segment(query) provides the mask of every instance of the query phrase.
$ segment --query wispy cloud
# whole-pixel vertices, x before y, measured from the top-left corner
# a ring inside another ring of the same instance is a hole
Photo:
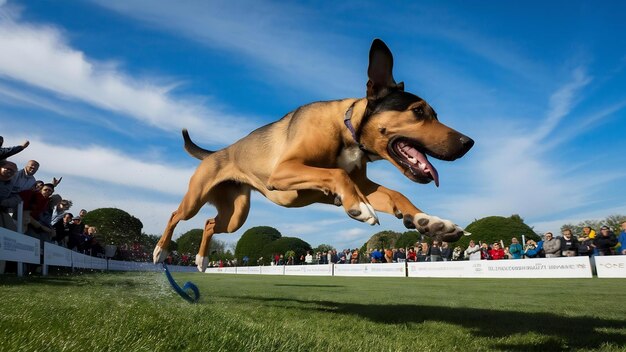
[[[12,158],[21,164],[30,159],[36,159],[49,174],[67,179],[78,178],[85,178],[114,185],[141,189],[149,191],[178,196],[184,194],[188,180],[194,170],[178,166],[174,167],[165,163],[153,163],[126,155],[119,151],[94,145],[85,145],[80,148],[68,147],[48,143],[35,136],[23,136],[20,140],[30,139],[31,145],[24,151]],[[19,136],[19,134],[8,131],[10,135]]]
[[[586,174],[567,172],[568,167],[546,153],[550,148],[545,147],[555,133],[556,127],[563,123],[574,106],[578,104],[583,90],[591,81],[582,68],[578,68],[573,71],[571,80],[565,83],[548,98],[549,106],[544,118],[532,127],[513,126],[509,129],[501,128],[495,133],[478,137],[482,146],[473,157],[475,161],[467,165],[467,169],[464,174],[471,178],[472,184],[466,194],[462,194],[457,197],[446,197],[441,207],[449,210],[456,217],[468,222],[489,215],[509,215],[518,213],[527,218],[541,218],[577,207],[585,201],[596,186],[624,176],[610,172],[598,177],[590,178]]]
[[[174,3],[167,1],[131,1],[117,2],[94,0],[98,4],[127,16],[140,20],[154,27],[167,30],[209,47],[224,50],[241,56],[241,60],[244,65],[251,65],[273,80],[303,89],[312,90],[326,97],[333,97],[353,94],[362,90],[346,89],[354,86],[354,82],[364,82],[365,67],[360,71],[352,70],[351,60],[356,55],[337,55],[338,50],[353,54],[355,51],[352,43],[346,38],[318,26],[313,31],[309,30],[313,19],[317,14],[309,9],[299,8],[296,3],[211,1],[207,2],[188,2]]]
[[[154,84],[163,78],[134,78],[122,72],[114,63],[99,63],[86,57],[84,53],[71,47],[60,31],[53,27],[24,24],[15,21],[11,14],[4,11],[0,21],[0,46],[7,55],[0,55],[0,75],[16,81],[55,93],[67,101],[77,100],[90,104],[101,109],[114,112],[137,120],[152,127],[164,130],[179,130],[184,127],[200,131],[208,124],[212,125],[210,139],[214,143],[229,143],[239,138],[252,129],[253,125],[244,118],[216,111],[197,103],[194,99],[174,98],[171,91],[176,82],[166,85]],[[205,135],[203,139],[207,140],[209,136]]]

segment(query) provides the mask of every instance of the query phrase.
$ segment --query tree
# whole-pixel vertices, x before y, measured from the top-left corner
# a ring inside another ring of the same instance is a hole
[[[532,228],[525,224],[519,215],[513,215],[512,217],[490,216],[475,221],[468,225],[465,230],[473,234],[470,236],[463,236],[454,244],[466,248],[472,238],[476,243],[481,242],[493,243],[494,242],[504,241],[506,247],[510,242],[512,237],[516,237],[521,243],[523,234],[528,241],[528,239],[539,240],[539,236],[534,232]]]
[[[587,226],[597,231],[604,225],[608,226],[614,233],[618,234],[621,230],[620,226],[622,222],[626,221],[626,215],[613,214],[608,216],[603,220],[586,220],[582,221],[575,225],[573,224],[565,224],[561,226],[561,231],[567,228],[571,230],[574,235],[579,236],[583,233],[583,227]]]
[[[244,233],[239,240],[235,248],[235,256],[240,259],[248,255],[249,261],[252,265],[257,264],[257,260],[263,256],[263,248],[268,244],[282,237],[279,231],[274,228],[266,226],[260,226],[251,228],[244,232]],[[269,263],[269,258],[265,258]]]
[[[314,252],[321,252],[319,253],[327,252],[334,249],[334,247],[328,244],[321,244],[311,250]]]
[[[198,253],[202,239],[203,229],[193,229],[188,231],[182,235],[177,239],[178,245],[178,249],[180,253]]]
[[[101,208],[90,211],[86,214],[82,222],[98,228],[97,237],[102,244],[111,244],[116,245],[131,244],[135,242],[140,242],[142,238],[142,231],[143,225],[141,221],[123,210],[115,208]]]
[[[420,233],[416,231],[406,231],[399,237],[395,244],[396,249],[397,248],[405,248],[412,247],[416,244],[415,243],[419,241],[421,237]]]
[[[278,239],[269,243],[263,248],[262,252],[265,263],[269,263],[275,254],[281,254],[285,255],[289,251],[296,252],[294,257],[295,261],[298,261],[301,255],[305,255],[307,251],[312,251],[310,244],[298,238],[292,237],[282,237]]]
[[[378,248],[380,249],[385,248],[394,248],[396,242],[400,236],[400,234],[393,231],[385,230],[375,234],[368,240],[367,245],[367,249]]]
[[[157,235],[148,234],[142,233],[140,242],[145,248],[149,249],[153,249],[157,246],[156,245],[160,239],[161,236]]]

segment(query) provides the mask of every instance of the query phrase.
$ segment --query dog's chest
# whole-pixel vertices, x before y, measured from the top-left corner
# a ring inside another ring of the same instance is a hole
[[[337,162],[339,167],[343,169],[348,173],[352,172],[355,167],[360,167],[362,158],[364,154],[362,150],[357,147],[359,146],[351,146],[353,147],[343,148],[340,153]]]

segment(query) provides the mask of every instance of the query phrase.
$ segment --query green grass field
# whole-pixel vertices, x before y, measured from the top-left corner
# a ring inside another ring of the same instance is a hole
[[[0,326],[2,351],[318,351],[427,351],[480,350],[525,351],[593,350],[626,351],[626,279],[536,279],[532,280],[303,277],[189,274],[175,273],[175,277],[180,284],[189,279],[198,285],[202,296],[198,304],[190,304],[177,296],[162,273],[93,273],[84,275],[21,278],[0,276]]]

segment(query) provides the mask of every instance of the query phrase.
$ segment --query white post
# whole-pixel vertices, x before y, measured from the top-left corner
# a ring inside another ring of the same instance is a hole
[[[23,201],[20,201],[17,206],[17,231],[19,233],[24,233],[23,224]]]

